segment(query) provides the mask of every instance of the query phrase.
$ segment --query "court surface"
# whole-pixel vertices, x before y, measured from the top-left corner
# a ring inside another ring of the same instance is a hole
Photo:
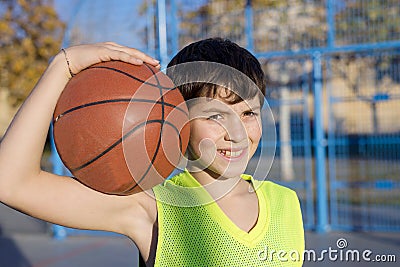
[[[49,235],[41,234],[11,234],[13,235],[0,237],[0,267],[120,267],[137,266],[138,252],[133,243],[127,238],[119,236],[74,236],[61,241],[54,240]],[[304,266],[358,266],[399,266],[400,260],[400,233],[346,233],[332,232],[325,235],[312,232],[306,232],[306,247],[309,252],[309,260],[306,260]],[[371,251],[367,258],[374,259],[375,255],[395,255],[397,262],[367,262],[362,259],[362,254],[366,249]],[[259,254],[261,260],[266,260],[266,252]],[[360,256],[360,262],[354,261],[357,252]],[[295,257],[295,255],[288,252],[285,258]],[[276,253],[269,251],[272,257],[278,257]],[[312,250],[316,253],[314,259]],[[341,249],[337,247],[347,245]],[[338,243],[339,238],[342,243]]]

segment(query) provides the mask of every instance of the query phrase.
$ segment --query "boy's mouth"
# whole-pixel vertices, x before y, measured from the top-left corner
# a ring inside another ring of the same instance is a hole
[[[239,158],[244,154],[245,150],[245,149],[236,150],[234,151],[226,149],[219,149],[217,150],[219,154],[226,158],[232,159]]]

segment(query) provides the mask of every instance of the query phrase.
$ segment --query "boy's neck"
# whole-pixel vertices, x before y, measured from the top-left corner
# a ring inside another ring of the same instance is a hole
[[[217,177],[215,173],[207,169],[203,170],[197,170],[192,168],[188,170],[194,178],[205,188],[212,197],[212,198],[216,200],[228,194],[235,194],[248,193],[252,191],[251,189],[252,185],[243,179],[239,176],[230,178],[228,178],[221,176]]]

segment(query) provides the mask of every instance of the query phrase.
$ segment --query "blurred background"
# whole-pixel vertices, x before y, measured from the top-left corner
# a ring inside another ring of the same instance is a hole
[[[5,130],[16,110],[37,81],[51,57],[63,47],[77,44],[104,41],[112,41],[137,48],[159,59],[164,67],[179,49],[191,42],[208,37],[221,37],[228,38],[251,51],[260,61],[267,76],[267,100],[273,112],[277,134],[276,155],[267,178],[295,189],[300,198],[306,230],[317,233],[340,232],[400,232],[400,0],[201,0],[197,1],[175,0],[120,0],[116,1],[62,0],[0,0],[0,137]],[[4,206],[0,206],[0,231],[4,234],[16,232],[45,232],[61,238],[80,232],[47,224],[23,215]],[[49,141],[44,153],[43,168],[59,173],[64,171]],[[247,170],[252,173],[262,155],[258,152]],[[267,142],[260,146],[271,146]]]

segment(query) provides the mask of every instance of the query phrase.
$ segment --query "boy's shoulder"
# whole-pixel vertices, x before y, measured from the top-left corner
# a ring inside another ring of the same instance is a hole
[[[241,176],[243,179],[253,183],[254,187],[257,188],[262,186],[264,188],[270,190],[276,190],[280,192],[283,192],[291,194],[295,193],[295,191],[286,186],[280,184],[271,180],[267,180],[265,179],[263,180],[256,178],[249,174],[242,174]]]
[[[277,191],[282,192],[290,194],[295,194],[295,191],[292,189],[284,185],[280,184],[277,182],[270,180],[264,180],[266,181],[261,181],[262,184],[270,190],[275,190],[273,191],[279,190]]]
[[[286,186],[270,180],[261,180],[253,179],[253,184],[256,189],[257,190],[261,190],[265,193],[268,198],[283,198],[287,199],[288,198],[297,200],[298,199],[297,194],[294,190]]]

